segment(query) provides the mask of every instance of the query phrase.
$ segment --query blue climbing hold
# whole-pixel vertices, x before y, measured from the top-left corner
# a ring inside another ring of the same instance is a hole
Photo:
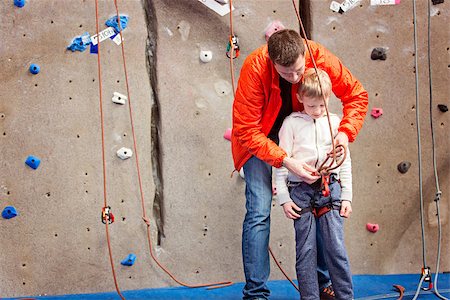
[[[85,51],[88,45],[91,44],[91,40],[90,35],[88,32],[85,32],[85,33],[81,35],[74,38],[70,46],[67,47],[67,49],[72,51],[73,52],[78,51],[82,52]]]
[[[121,261],[121,264],[127,266],[131,266],[135,263],[136,257],[136,255],[131,253],[131,254],[128,255],[125,259]]]
[[[16,207],[10,206],[6,206],[8,207],[5,207],[2,213],[2,217],[5,219],[10,219],[16,217],[18,214],[15,208]]]
[[[113,27],[117,33],[121,31],[120,29],[120,28],[122,29],[123,31],[127,26],[127,22],[128,24],[129,17],[124,15],[120,15],[120,27],[119,29],[118,21],[117,20],[117,16],[114,16],[108,19],[105,23],[105,25],[109,27]]]
[[[41,161],[40,160],[40,159],[34,156],[30,155],[26,160],[25,163],[30,167],[34,169],[37,169],[39,166]]]
[[[29,69],[30,73],[34,74],[38,74],[40,71],[40,66],[36,64],[31,64]]]
[[[26,1],[24,0],[14,0],[14,5],[20,8],[24,6]]]

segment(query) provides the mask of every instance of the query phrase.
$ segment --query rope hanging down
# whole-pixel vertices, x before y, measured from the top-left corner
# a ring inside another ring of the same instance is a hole
[[[98,49],[97,62],[98,71],[99,93],[100,118],[101,124],[102,157],[103,181],[103,193],[104,203],[103,207],[102,212],[105,212],[109,207],[107,201],[106,176],[105,142],[104,118],[103,109],[102,86],[101,74],[100,41],[97,44]],[[123,300],[125,299],[121,293],[119,288],[114,265],[111,243],[110,240],[109,227],[112,214],[110,214],[108,209],[108,220],[104,221],[106,234],[108,250],[110,263],[113,276],[115,288],[118,294],[121,298]],[[98,0],[95,0],[96,27],[97,38],[99,35],[99,21]]]
[[[121,47],[123,64],[129,107],[129,113],[132,132],[133,142],[133,147],[135,154],[135,158],[137,174],[138,180],[142,211],[142,218],[147,226],[147,238],[149,249],[150,254],[152,258],[160,268],[176,282],[180,285],[191,288],[208,287],[209,289],[225,287],[234,283],[228,281],[218,282],[203,284],[192,285],[181,281],[176,278],[167,268],[160,263],[154,254],[151,239],[151,224],[146,212],[145,205],[145,200],[143,190],[142,178],[140,168],[139,161],[139,157],[137,147],[137,140],[135,132],[135,128],[134,123],[131,97],[130,92],[128,76],[126,64],[126,58],[124,46],[124,42],[122,38],[122,30],[120,22],[120,15],[117,0],[114,0],[119,29],[119,34],[122,42]]]

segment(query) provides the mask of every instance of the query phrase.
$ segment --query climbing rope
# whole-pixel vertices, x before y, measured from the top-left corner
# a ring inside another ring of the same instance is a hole
[[[161,264],[154,254],[151,239],[151,224],[146,212],[145,205],[145,200],[143,190],[142,180],[141,176],[137,146],[137,140],[135,130],[133,115],[132,104],[130,92],[128,76],[126,65],[126,59],[124,42],[122,38],[122,30],[120,22],[120,15],[117,0],[114,0],[114,4],[116,9],[116,14],[118,22],[119,30],[120,37],[122,41],[121,45],[123,66],[125,77],[127,93],[129,104],[129,113],[132,132],[133,142],[133,148],[135,153],[136,159],[135,158],[137,173],[142,211],[142,218],[147,226],[147,238],[150,254],[152,258],[161,269],[178,284],[187,287],[191,288],[208,287],[208,289],[219,288],[227,286],[234,284],[229,281],[218,282],[203,284],[192,285],[181,281],[176,278],[166,267]]]
[[[99,21],[98,0],[95,0],[96,27],[98,55],[97,56],[98,78],[99,86],[99,95],[100,117],[101,125],[102,157],[103,179],[103,191],[104,205],[102,211],[102,221],[104,221],[106,233],[108,251],[109,253],[109,258],[114,281],[115,288],[118,294],[121,298],[123,300],[125,299],[121,293],[119,288],[114,265],[112,250],[109,231],[109,226],[112,222],[111,215],[109,211],[109,207],[107,201],[106,176],[105,142],[104,118],[103,109],[102,87],[101,72],[100,46],[99,25]],[[108,213],[105,213],[107,209]]]
[[[317,66],[311,50],[304,26],[300,16],[299,11],[295,3],[295,0],[291,0],[302,32],[305,40],[306,44],[315,72],[316,72],[320,90],[323,96],[323,100],[325,107],[329,128],[331,138],[332,146],[332,152],[331,154],[332,160],[330,164],[326,166],[324,165],[320,167],[317,171],[318,174],[323,174],[329,171],[338,167],[344,162],[345,157],[338,162],[336,158],[336,150],[341,147],[342,147],[346,156],[347,149],[342,145],[335,145],[331,123],[328,107],[325,98],[320,77],[318,74]],[[335,168],[331,168],[334,162],[336,164]]]

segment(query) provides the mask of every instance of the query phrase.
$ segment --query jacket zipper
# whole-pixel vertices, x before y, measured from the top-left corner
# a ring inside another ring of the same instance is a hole
[[[319,154],[318,143],[317,139],[318,141],[317,126],[315,118],[313,121],[314,122],[315,132],[315,142],[317,158],[315,163],[315,167],[317,170],[319,159]]]

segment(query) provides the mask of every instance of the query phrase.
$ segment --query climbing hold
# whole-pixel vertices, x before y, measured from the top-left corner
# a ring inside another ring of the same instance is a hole
[[[10,219],[16,217],[18,214],[15,208],[16,207],[10,206],[6,206],[8,207],[5,207],[2,213],[2,217],[5,219]]]
[[[95,44],[95,46],[92,42],[90,45],[90,53],[93,54],[97,54],[98,52],[98,44]]]
[[[380,117],[383,113],[383,109],[381,108],[374,108],[376,107],[372,108],[371,113],[372,117],[376,118]]]
[[[239,171],[239,174],[242,179],[245,179],[245,176],[243,168],[242,167]]]
[[[26,2],[25,0],[14,0],[14,4],[15,6],[20,8],[24,6]]]
[[[277,194],[277,189],[275,185],[273,185],[272,188],[272,193],[275,197]]]
[[[85,33],[79,36],[75,37],[72,41],[71,45],[67,47],[67,49],[72,51],[73,52],[78,51],[82,52],[85,51],[88,45],[91,44],[91,40],[90,35],[88,32],[85,32]]]
[[[376,47],[378,48],[374,48],[371,53],[371,59],[374,60],[386,60],[387,56],[386,51],[386,49],[381,47]]]
[[[136,255],[131,253],[131,254],[128,255],[125,259],[121,261],[121,264],[125,266],[131,266],[135,263],[136,257]]]
[[[30,155],[26,160],[25,163],[30,167],[33,169],[37,169],[39,166],[41,161],[40,160],[40,159],[34,156]]]
[[[438,104],[438,107],[441,112],[447,112],[448,110],[448,109],[447,105],[442,104]]]
[[[208,51],[204,50],[205,51],[200,51],[200,60],[205,63],[210,62],[212,59],[212,55],[213,55],[212,51]]]
[[[130,158],[133,154],[132,150],[124,147],[121,147],[117,152],[117,156],[123,160]]]
[[[117,33],[121,31],[120,29],[124,30],[125,29],[126,29],[128,23],[129,17],[125,15],[120,15],[120,28],[117,20],[117,16],[114,16],[108,19],[105,23],[105,25],[109,27],[113,27],[114,29]]]
[[[379,229],[379,225],[377,224],[367,223],[366,225],[366,229],[371,232],[374,233],[378,231]]]
[[[266,27],[265,32],[265,38],[267,42],[269,38],[273,33],[286,28],[285,27],[279,20],[274,20]]]
[[[399,163],[397,166],[398,171],[403,174],[405,174],[409,169],[411,167],[411,163],[407,161],[402,161],[404,162]]]
[[[223,136],[224,138],[230,141],[231,141],[231,135],[232,131],[231,128],[228,128],[225,132]]]
[[[115,103],[124,105],[126,102],[127,98],[128,97],[124,95],[117,92],[115,92],[113,93],[112,102],[114,102]]]
[[[439,4],[444,3],[444,0],[432,0],[432,4],[435,5]]]
[[[40,66],[36,64],[31,64],[29,68],[30,73],[34,74],[38,74],[40,71]]]

